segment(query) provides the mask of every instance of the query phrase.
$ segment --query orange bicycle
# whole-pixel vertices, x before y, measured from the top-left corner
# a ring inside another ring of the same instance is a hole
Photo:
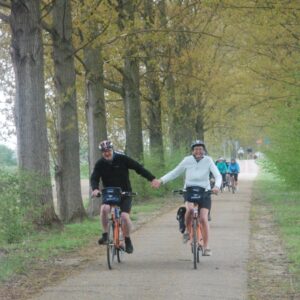
[[[102,197],[103,201],[101,202],[104,204],[110,205],[110,214],[108,228],[107,256],[108,269],[111,269],[117,258],[118,263],[121,263],[125,250],[124,239],[122,231],[121,211],[119,206],[122,198],[123,197],[136,195],[136,193],[128,192],[122,192],[121,188],[115,187],[109,187],[102,189]]]
[[[186,190],[176,190],[172,192],[174,193],[178,193],[184,196],[185,201],[187,201],[193,203],[193,216],[191,230],[189,230],[189,234],[190,238],[189,239],[191,243],[191,250],[193,257],[193,265],[194,269],[197,269],[197,265],[200,261],[200,257],[203,253],[202,240],[201,226],[199,220],[199,207],[198,203],[201,198],[203,194],[203,190],[202,192],[200,187],[190,187],[189,190],[190,188],[188,195]],[[205,191],[204,193],[211,193],[211,191]]]

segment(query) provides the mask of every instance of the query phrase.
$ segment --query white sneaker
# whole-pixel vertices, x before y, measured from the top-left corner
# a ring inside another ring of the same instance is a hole
[[[205,250],[204,248],[202,255],[205,256],[212,256],[212,252],[211,249],[207,248]]]

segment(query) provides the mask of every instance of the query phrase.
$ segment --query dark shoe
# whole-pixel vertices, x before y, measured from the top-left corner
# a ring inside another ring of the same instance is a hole
[[[176,219],[178,220],[179,224],[179,231],[182,233],[184,233],[186,228],[185,223],[185,216],[186,208],[184,207],[180,207],[177,212]]]
[[[103,233],[101,238],[98,240],[98,244],[101,245],[107,244],[108,240],[108,233]]]
[[[131,240],[129,237],[125,237],[125,251],[130,254],[133,253],[133,249],[134,251],[133,246]]]

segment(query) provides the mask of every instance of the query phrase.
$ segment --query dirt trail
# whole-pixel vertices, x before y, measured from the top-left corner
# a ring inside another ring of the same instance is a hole
[[[213,257],[202,257],[198,270],[194,270],[192,264],[192,257],[190,249],[187,245],[182,243],[175,218],[175,209],[161,216],[134,233],[132,237],[135,249],[134,254],[125,256],[124,263],[117,265],[113,271],[107,270],[106,257],[103,256],[79,274],[65,280],[58,285],[46,288],[41,294],[33,299],[61,299],[65,300],[88,299],[133,299],[200,299],[204,297],[208,299],[247,299],[247,269],[249,229],[249,215],[252,181],[256,174],[257,169],[254,161],[241,161],[241,167],[242,171],[239,189],[238,193],[234,195],[228,192],[213,197],[213,206],[211,228],[211,246],[213,253]]]

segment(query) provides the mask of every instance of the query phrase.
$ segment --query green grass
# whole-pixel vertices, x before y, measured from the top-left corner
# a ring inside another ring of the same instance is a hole
[[[292,190],[286,186],[283,182],[269,174],[261,174],[255,184],[256,193],[257,191],[261,199],[270,206],[274,216],[274,220],[278,226],[282,240],[283,239],[288,256],[289,262],[289,269],[294,274],[296,283],[298,283],[297,289],[300,291],[300,190]]]
[[[88,245],[90,241],[97,238],[100,233],[99,217],[96,217],[92,219],[86,219],[81,223],[69,224],[64,226],[63,230],[52,230],[36,233],[29,236],[20,243],[10,244],[6,244],[0,240],[0,281],[4,281],[10,279],[14,274],[26,273],[32,266],[40,261],[48,261],[55,257],[59,257],[68,253],[76,251]],[[160,200],[156,199],[151,199],[151,201],[147,201],[147,203],[134,203],[131,216],[134,221],[138,219],[140,214],[145,214],[150,213],[161,208],[162,205]]]

